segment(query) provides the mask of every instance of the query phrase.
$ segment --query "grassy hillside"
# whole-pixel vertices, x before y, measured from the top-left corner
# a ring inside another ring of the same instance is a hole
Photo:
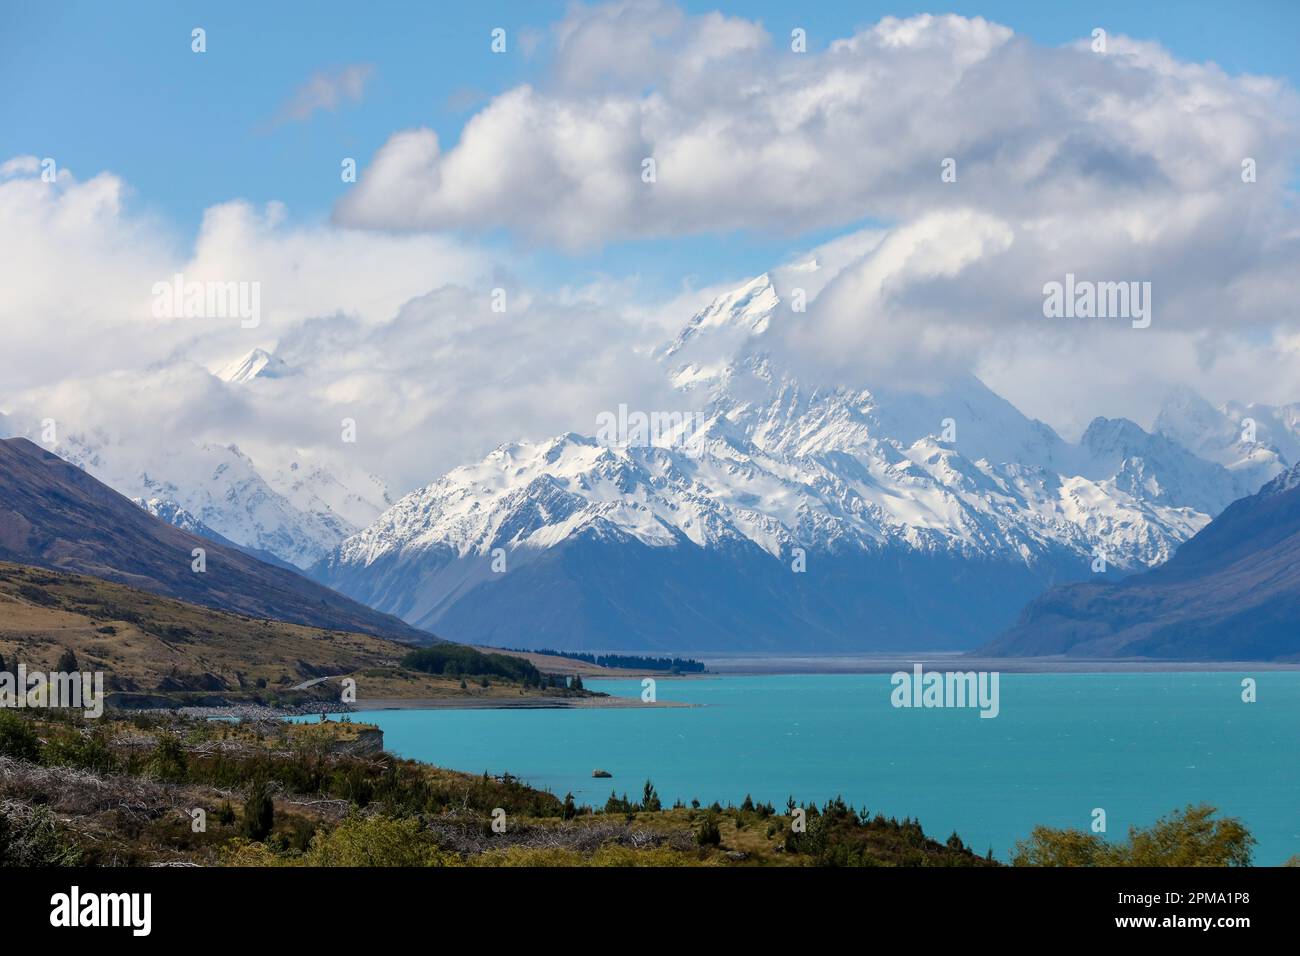
[[[296,693],[293,688],[323,677],[354,677],[359,698],[517,698],[525,689],[517,675],[506,676],[484,655],[469,648],[458,648],[459,667],[452,673],[428,674],[400,665],[412,646],[365,634],[322,629],[216,611],[95,578],[0,562],[0,654],[11,666],[19,660],[31,670],[52,670],[64,650],[74,651],[82,670],[104,670],[107,690],[122,692],[219,695],[235,700],[287,701],[311,697],[339,699],[339,680],[325,681]],[[479,676],[489,677],[485,688]],[[530,695],[543,691],[528,687]]]

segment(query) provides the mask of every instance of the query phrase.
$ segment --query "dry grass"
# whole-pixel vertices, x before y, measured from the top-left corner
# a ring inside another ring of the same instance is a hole
[[[74,650],[82,669],[105,671],[111,689],[126,691],[195,691],[255,695],[281,691],[327,675],[334,678],[317,692],[319,696],[339,696],[339,678],[353,677],[359,698],[514,699],[522,696],[518,685],[493,679],[487,689],[471,679],[463,689],[459,680],[404,670],[394,665],[412,646],[363,634],[326,630],[216,611],[95,578],[0,562],[0,653],[7,662],[22,661],[31,670],[52,669],[65,649]],[[563,659],[529,655],[555,674],[566,663]]]

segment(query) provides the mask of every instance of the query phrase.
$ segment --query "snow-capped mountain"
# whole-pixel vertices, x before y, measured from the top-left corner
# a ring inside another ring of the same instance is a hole
[[[98,434],[73,434],[61,437],[53,451],[121,493],[143,504],[150,512],[198,534],[207,528],[221,538],[244,548],[269,553],[290,564],[306,568],[364,525],[364,520],[354,524],[328,507],[306,482],[296,490],[294,499],[273,487],[235,444],[198,443],[164,449],[126,447]],[[323,472],[312,484],[333,491]],[[363,520],[378,513],[378,507],[372,506],[368,515],[360,508],[355,511]]]
[[[1252,494],[1274,477],[1300,461],[1300,403],[1277,407],[1251,403],[1228,402],[1217,408],[1190,389],[1180,388],[1171,393],[1162,406],[1154,423],[1154,431],[1179,443],[1200,457],[1219,463],[1237,476],[1243,495]]]
[[[1074,657],[1120,657],[1195,660],[1300,660],[1300,640],[1294,623],[1300,612],[1300,465],[1273,478],[1257,493],[1233,502],[1163,566],[1116,581],[1078,582],[1048,590],[1028,605],[1016,625],[981,649],[982,653],[1009,656],[1064,655]]]
[[[213,372],[216,377],[233,384],[245,383],[257,378],[277,378],[290,374],[292,370],[285,362],[263,349],[255,348],[248,353]]]
[[[1047,425],[1027,418],[971,376],[936,394],[807,387],[775,361],[765,339],[779,322],[794,319],[764,275],[701,310],[658,355],[693,428],[671,430],[666,440],[613,443],[570,433],[543,442],[513,442],[403,498],[364,531],[346,540],[312,572],[329,586],[451,639],[519,646],[574,648],[926,648],[970,646],[1009,624],[1025,601],[1051,583],[1083,577],[1100,555],[1111,573],[1158,565],[1237,495],[1233,473],[1129,422],[1098,420],[1078,446],[1065,442]]]
[[[331,467],[296,458],[285,465],[266,472],[266,482],[301,512],[332,514],[357,530],[368,526],[394,502],[383,480],[372,474],[350,469],[342,475]]]
[[[315,454],[287,449],[257,463],[235,443],[186,440],[171,446],[137,435],[130,440],[93,428],[58,433],[58,440],[48,448],[141,505],[148,512],[190,532],[236,547],[263,560],[307,569],[346,538],[372,523],[393,501],[383,480],[343,461],[323,461]],[[256,380],[277,378],[293,374],[292,368],[260,347],[211,374],[240,390]],[[16,430],[37,442],[45,436],[39,424],[27,418]],[[8,433],[18,426],[0,415],[0,431]]]
[[[152,498],[147,500],[138,498],[133,500],[138,506],[151,515],[175,527],[194,535],[243,552],[265,563],[294,571],[294,566],[267,551],[237,544],[206,525],[171,499],[167,498]]]
[[[1148,433],[1127,419],[1107,419],[1098,417],[1090,424],[1080,442],[1084,455],[1079,460],[1080,472],[1096,479],[1112,478],[1116,484],[1132,496],[1155,503],[1190,507],[1206,515],[1216,515],[1232,502],[1257,490],[1246,474],[1230,471],[1222,465],[1198,457],[1165,435]]]

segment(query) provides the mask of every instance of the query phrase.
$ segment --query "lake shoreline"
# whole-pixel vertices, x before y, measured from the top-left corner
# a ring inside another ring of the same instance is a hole
[[[350,706],[358,711],[409,710],[480,710],[485,709],[522,710],[658,708],[688,708],[702,705],[678,701],[643,702],[639,697],[610,696],[573,698],[523,697],[517,699],[503,698],[387,698],[359,699]]]
[[[588,688],[624,697],[603,699],[615,709],[592,706],[557,708],[454,706],[358,711],[351,720],[380,726],[386,749],[403,758],[490,774],[508,773],[532,785],[594,807],[651,779],[666,807],[676,801],[725,804],[745,795],[781,807],[790,796],[819,805],[838,798],[888,817],[920,819],[928,832],[959,833],[966,844],[1005,860],[1032,825],[1088,829],[1093,808],[1105,808],[1110,832],[1123,835],[1132,826],[1147,827],[1177,808],[1206,803],[1245,823],[1257,839],[1256,864],[1276,866],[1300,851],[1291,805],[1300,787],[1297,765],[1278,756],[1295,749],[1300,682],[1294,669],[1198,665],[1175,672],[1004,675],[997,719],[982,719],[976,706],[896,707],[887,674],[727,674],[659,682],[659,707],[641,706],[638,680],[585,681]],[[974,661],[950,657],[926,660],[925,670],[974,669]],[[613,780],[592,779],[592,768],[604,768]],[[694,704],[688,708],[662,706],[666,699]],[[1255,679],[1247,697],[1243,677]]]
[[[900,654],[823,656],[817,655],[703,657],[709,670],[705,676],[828,676],[840,674],[891,674],[898,671],[910,671],[918,663],[931,670],[983,671],[1013,674],[1066,674],[1169,673],[1258,671],[1300,671],[1300,662],[1250,661],[1185,661],[1142,659],[1085,659],[1060,657],[1004,658],[968,656],[964,652],[939,652]]]

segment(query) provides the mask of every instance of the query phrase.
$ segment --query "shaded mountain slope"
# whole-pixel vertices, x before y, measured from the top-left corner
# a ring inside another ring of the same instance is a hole
[[[373,634],[408,641],[430,642],[437,639],[391,616],[373,610],[290,571],[267,565],[240,551],[194,535],[157,518],[81,470],[24,438],[0,440],[0,560],[70,571],[114,581],[157,594],[236,613],[319,627]],[[197,548],[205,549],[206,572],[192,571],[192,553]]]
[[[1300,466],[1273,479],[1256,494],[1234,502],[1200,532],[1184,544],[1167,564],[1112,584],[1091,582],[1052,588],[1029,604],[1014,628],[981,649],[980,653],[1010,656],[1136,657],[1209,660],[1300,660],[1300,484]]]

